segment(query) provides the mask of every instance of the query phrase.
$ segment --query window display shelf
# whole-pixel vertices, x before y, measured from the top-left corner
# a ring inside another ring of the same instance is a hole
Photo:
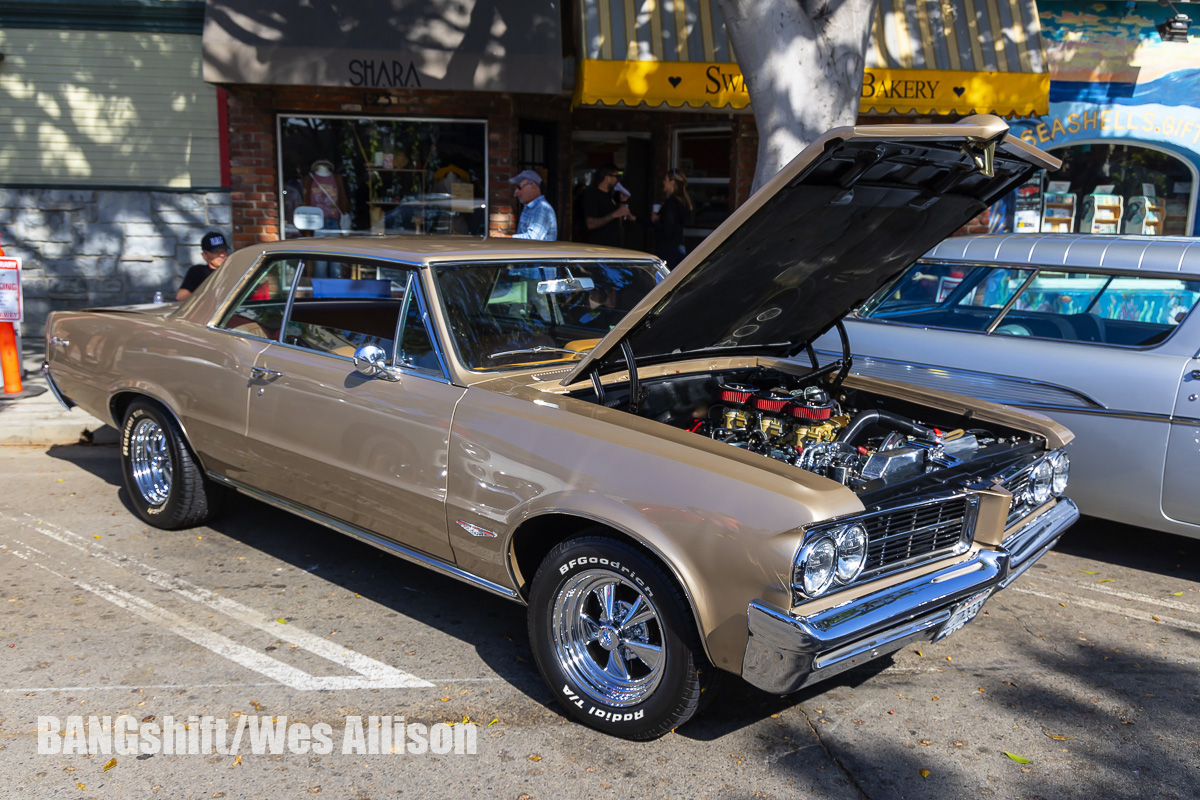
[[[1181,199],[1166,199],[1163,215],[1162,231],[1163,235],[1188,235],[1187,225],[1188,217],[1188,201]]]
[[[1123,228],[1124,233],[1151,235],[1162,235],[1165,210],[1165,205],[1162,201],[1150,196],[1141,195],[1130,198],[1128,205],[1128,211]]]
[[[1101,194],[1094,194],[1085,197],[1083,222],[1080,227],[1081,232],[1097,234],[1115,234],[1120,231],[1124,207],[1123,197],[1119,195]]]
[[[1073,231],[1076,212],[1076,195],[1072,193],[1048,193],[1044,201],[1041,228],[1042,232],[1064,233]]]

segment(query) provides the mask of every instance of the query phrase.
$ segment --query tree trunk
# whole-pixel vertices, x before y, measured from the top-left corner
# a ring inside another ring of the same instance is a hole
[[[758,189],[806,146],[832,127],[855,124],[863,78],[864,58],[877,0],[718,0],[734,52],[746,82],[759,134],[758,160],[752,190]]]

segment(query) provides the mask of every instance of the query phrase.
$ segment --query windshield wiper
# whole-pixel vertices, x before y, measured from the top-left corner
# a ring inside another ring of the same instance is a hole
[[[559,353],[573,355],[584,355],[587,351],[582,351],[543,345],[539,345],[533,347],[494,352],[487,357],[490,359],[514,355],[544,353]]]

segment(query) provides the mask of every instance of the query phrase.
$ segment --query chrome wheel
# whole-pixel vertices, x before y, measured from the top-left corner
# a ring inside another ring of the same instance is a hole
[[[162,505],[170,496],[172,481],[172,465],[171,454],[165,431],[153,420],[146,417],[137,422],[129,438],[129,456],[132,469],[132,475],[137,489],[146,502],[152,506]]]
[[[662,679],[665,659],[663,629],[657,609],[636,585],[607,570],[586,570],[574,576],[564,584],[554,601],[552,615],[554,652],[561,668],[573,682],[594,699],[613,707],[629,707],[644,701],[655,691]]]

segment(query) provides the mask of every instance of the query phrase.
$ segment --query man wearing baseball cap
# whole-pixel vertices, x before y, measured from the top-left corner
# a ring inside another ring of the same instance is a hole
[[[176,301],[186,300],[200,285],[214,271],[224,263],[229,253],[229,246],[226,237],[218,232],[210,231],[201,238],[201,255],[205,263],[192,266],[188,270],[176,295]]]
[[[515,186],[514,195],[523,205],[516,232],[512,238],[554,241],[557,237],[557,228],[555,212],[542,195],[540,185],[543,178],[535,171],[527,168],[508,179]]]

